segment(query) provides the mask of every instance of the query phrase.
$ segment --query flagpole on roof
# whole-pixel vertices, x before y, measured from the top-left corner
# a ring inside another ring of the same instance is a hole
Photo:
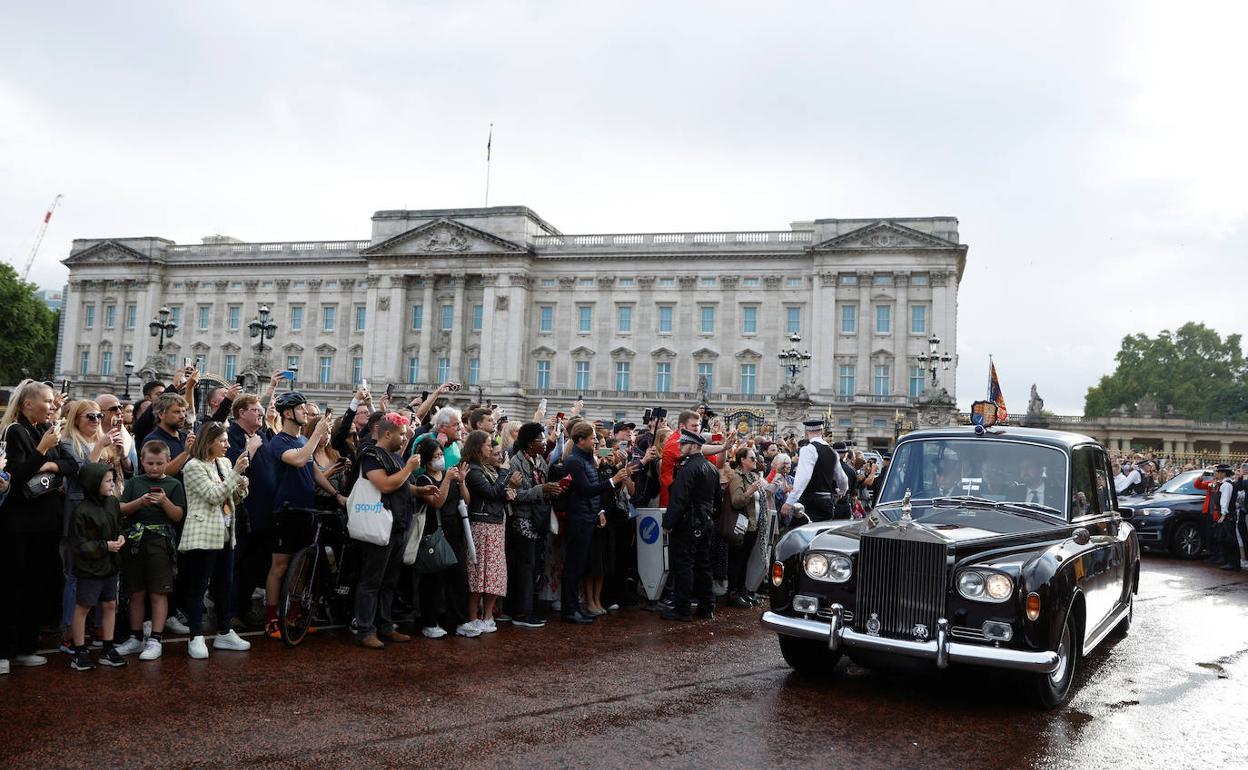
[[[492,143],[492,123],[490,123],[489,131],[489,135],[487,139],[487,169],[485,189],[485,208],[486,206],[488,209],[490,181],[490,174]]]

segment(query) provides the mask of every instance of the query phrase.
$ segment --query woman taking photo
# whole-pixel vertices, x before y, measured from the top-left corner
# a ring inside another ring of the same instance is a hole
[[[505,520],[507,503],[515,497],[514,485],[519,484],[519,474],[511,473],[515,484],[509,484],[509,477],[500,472],[500,452],[490,445],[490,435],[483,431],[472,431],[465,443],[462,457],[468,464],[466,480],[471,500],[468,509],[477,562],[468,567],[468,615],[470,624],[474,623],[480,633],[492,633],[497,630],[493,615],[496,599],[507,594],[507,567],[505,557]],[[479,608],[484,611],[478,616]]]
[[[729,605],[744,608],[754,606],[755,600],[744,587],[746,566],[758,534],[758,506],[767,483],[756,473],[757,457],[753,449],[746,446],[736,449],[726,473],[731,506],[738,514],[746,516],[748,523],[744,534],[739,542],[729,544]]]
[[[448,544],[455,542],[450,535],[453,529],[462,527],[459,522],[458,503],[461,498],[461,490],[465,490],[464,481],[459,467],[445,468],[445,461],[442,447],[436,441],[420,441],[415,448],[420,461],[416,483],[419,501],[426,509],[424,537],[443,530]],[[448,605],[447,586],[463,567],[457,564],[439,571],[419,575],[417,587],[422,635],[431,639],[444,638],[448,633],[440,624],[440,618]],[[456,613],[453,627],[466,622]],[[466,632],[459,635],[479,636],[474,623],[471,634]],[[466,606],[458,611],[466,617]]]
[[[60,448],[61,432],[48,423],[58,406],[52,388],[41,382],[27,380],[16,389],[0,423],[0,437],[6,442],[7,472],[10,476],[10,488],[0,509],[0,608],[0,674],[8,672],[10,665],[35,666],[46,664],[47,658],[35,654],[42,614],[55,597],[60,575],[59,547],[62,529],[64,480],[77,474],[79,465]]]
[[[236,508],[248,491],[248,480],[244,474],[249,464],[249,455],[244,451],[232,465],[226,458],[229,442],[225,427],[221,423],[209,422],[201,427],[189,459],[182,470],[188,509],[179,546],[179,568],[186,571],[189,595],[188,608],[190,637],[188,652],[193,659],[204,659],[209,656],[203,633],[204,597],[211,584],[218,633],[213,644],[214,650],[250,650],[250,643],[242,639],[228,625],[232,610]]]
[[[105,435],[101,428],[104,415],[97,402],[89,400],[75,401],[66,413],[61,443],[62,452],[71,457],[80,468],[88,463],[103,462],[115,468],[117,479],[122,478],[121,461],[124,444],[118,432]],[[84,498],[84,492],[76,474],[66,478],[61,551],[63,569],[62,612],[61,622],[63,634],[61,649],[69,653],[74,646],[69,632],[76,601],[76,580],[73,568],[73,552],[68,539],[72,512]]]

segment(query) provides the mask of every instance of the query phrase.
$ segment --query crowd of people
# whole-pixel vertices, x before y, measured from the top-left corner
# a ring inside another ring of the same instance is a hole
[[[770,438],[727,429],[704,405],[671,416],[661,407],[647,410],[639,422],[587,420],[579,400],[565,413],[547,414],[545,400],[531,419],[511,420],[490,402],[458,410],[447,402],[458,386],[450,382],[409,402],[359,389],[341,416],[281,387],[277,372],[263,395],[243,392],[241,385],[207,390],[207,404],[197,409],[198,371],[186,366],[168,382],[148,381],[135,405],[108,394],[73,400],[47,382],[25,381],[12,392],[0,428],[0,525],[5,529],[2,586],[7,613],[0,620],[0,672],[47,663],[37,651],[41,633],[59,615],[60,647],[75,670],[124,666],[131,655],[145,662],[162,657],[166,634],[186,635],[191,658],[251,648],[241,631],[280,638],[279,598],[293,556],[310,544],[316,510],[344,516],[357,486],[378,496],[388,515],[389,537],[354,543],[352,635],[361,647],[376,650],[412,640],[402,627],[431,639],[495,633],[502,622],[528,630],[547,626],[546,609],[568,624],[585,625],[642,602],[674,622],[713,617],[716,603],[744,609],[758,605],[761,578],[745,568],[753,550],[806,519],[861,516],[879,490],[881,458],[823,442],[821,424],[808,426],[807,440]],[[635,524],[638,508],[664,507],[663,527],[671,535],[672,581],[661,602],[648,603],[638,590]],[[439,545],[444,558],[429,564],[410,559]]]
[[[568,624],[585,625],[642,602],[672,622],[714,617],[716,605],[746,609],[758,605],[762,575],[748,565],[788,528],[810,521],[864,516],[878,497],[890,457],[826,441],[822,420],[808,421],[805,436],[770,437],[731,429],[703,405],[669,416],[663,407],[648,409],[638,422],[587,420],[579,400],[566,413],[547,414],[545,400],[528,420],[511,420],[491,402],[458,409],[447,403],[459,386],[451,382],[409,401],[358,390],[341,416],[281,387],[275,372],[264,395],[243,392],[241,385],[210,389],[197,409],[198,371],[186,366],[168,382],[148,381],[135,405],[106,392],[91,399],[71,399],[48,383],[27,380],[13,390],[0,423],[0,525],[4,531],[0,569],[0,672],[48,663],[37,651],[42,630],[59,622],[60,647],[75,670],[124,666],[131,655],[144,662],[162,657],[166,633],[186,635],[188,655],[203,660],[213,652],[247,651],[249,630],[280,639],[279,599],[294,555],[310,545],[316,512],[332,512],[349,521],[352,495],[371,491],[387,514],[383,536],[354,541],[351,632],[360,646],[374,651],[411,640],[414,632],[431,639],[495,633],[503,622],[520,629],[544,629],[548,609]],[[1227,569],[1240,569],[1248,487],[1248,462],[1238,469],[1220,465],[1196,483],[1206,494],[1212,560]],[[661,602],[646,602],[639,589],[635,536],[637,509],[661,507],[671,555],[671,580]],[[1150,454],[1114,457],[1114,482],[1120,494],[1146,494],[1185,467]]]

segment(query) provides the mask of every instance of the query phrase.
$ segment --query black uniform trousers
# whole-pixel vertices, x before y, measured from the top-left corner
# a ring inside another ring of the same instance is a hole
[[[0,540],[0,645],[0,658],[10,659],[18,655],[30,655],[36,652],[40,628],[45,620],[50,620],[54,609],[59,609],[62,570],[59,552],[60,535],[58,531],[35,533],[4,533]],[[20,495],[22,490],[10,489],[9,495]]]
[[[813,494],[804,497],[801,501],[805,509],[806,514],[812,522],[827,521],[837,517],[836,504],[831,496]]]
[[[565,518],[563,532],[565,549],[563,570],[561,578],[561,614],[565,616],[576,614],[582,610],[580,599],[580,585],[588,571],[591,545],[597,525],[596,520],[576,518],[570,515]]]
[[[526,618],[534,613],[534,595],[536,583],[536,550],[540,541],[528,538],[508,526],[505,537],[505,553],[508,573],[508,590],[504,604],[509,615],[516,619]]]
[[[669,542],[669,555],[675,590],[674,608],[678,613],[689,614],[693,598],[698,600],[700,613],[710,613],[714,606],[714,596],[712,575],[710,526],[696,531],[683,524],[671,532]]]

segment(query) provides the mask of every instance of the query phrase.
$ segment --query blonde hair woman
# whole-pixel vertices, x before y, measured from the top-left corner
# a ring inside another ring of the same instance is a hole
[[[43,602],[57,577],[57,562],[62,529],[64,479],[78,475],[78,463],[60,447],[61,433],[48,422],[58,403],[52,388],[41,382],[27,380],[16,388],[0,425],[0,435],[6,443],[7,471],[11,477],[11,488],[0,509],[0,606],[6,609],[0,616],[0,673],[7,672],[10,665],[35,666],[46,664],[47,659],[36,654],[40,620],[46,608]],[[33,496],[27,490],[34,481]]]

